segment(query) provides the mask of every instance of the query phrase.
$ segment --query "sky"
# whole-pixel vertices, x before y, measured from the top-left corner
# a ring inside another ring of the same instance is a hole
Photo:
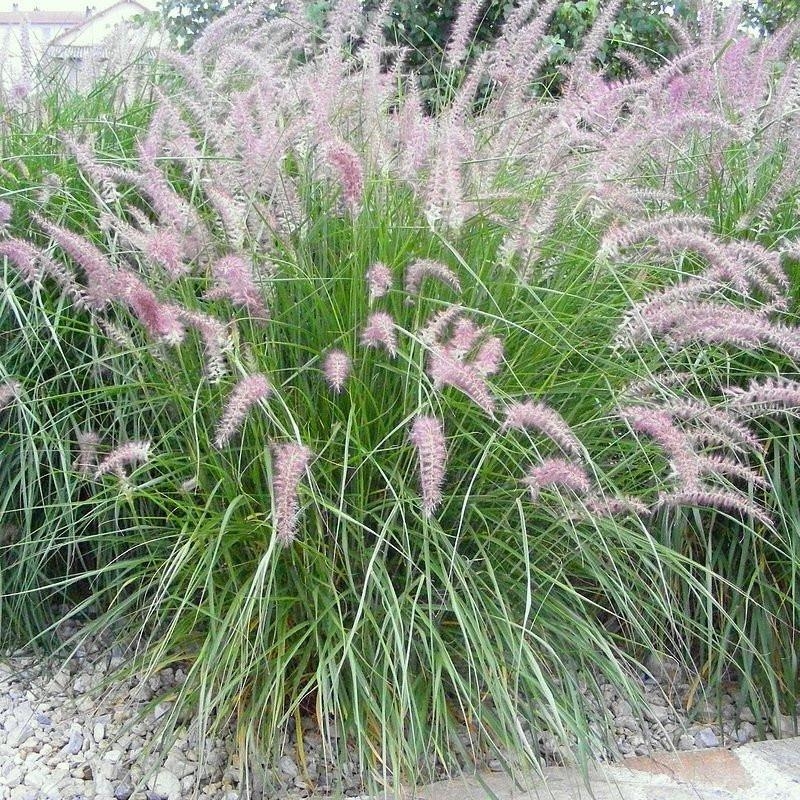
[[[113,4],[117,0],[0,0],[0,12],[12,11],[15,1],[20,11],[30,11],[36,8],[43,11],[74,11],[81,12],[85,11],[87,5],[95,7],[98,12]],[[151,9],[155,7],[156,0],[139,0],[141,4]]]

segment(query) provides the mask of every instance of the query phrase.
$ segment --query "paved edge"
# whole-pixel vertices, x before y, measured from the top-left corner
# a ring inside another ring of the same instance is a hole
[[[587,782],[579,769],[572,767],[547,767],[540,776],[533,773],[516,779],[502,772],[465,776],[405,790],[399,796],[387,793],[381,797],[397,800],[567,800],[591,799],[600,800],[800,800],[800,736],[786,739],[755,742],[730,750],[719,748],[682,753],[669,753],[637,758],[630,766],[625,761],[612,765],[597,764],[590,767]]]

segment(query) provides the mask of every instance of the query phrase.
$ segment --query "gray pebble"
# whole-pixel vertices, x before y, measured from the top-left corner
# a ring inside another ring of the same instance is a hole
[[[295,777],[300,773],[295,762],[291,757],[284,755],[279,759],[278,766],[281,772],[286,775],[291,777]]]
[[[694,740],[697,747],[702,748],[710,748],[719,746],[720,742],[715,732],[710,728],[703,728],[695,735]]]

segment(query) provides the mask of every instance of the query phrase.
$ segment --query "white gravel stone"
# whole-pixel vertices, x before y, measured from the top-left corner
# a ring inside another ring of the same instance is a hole
[[[167,770],[162,769],[150,780],[147,783],[148,788],[153,792],[168,800],[180,800],[182,791],[180,781],[174,774]]]
[[[298,753],[292,724],[283,734],[283,750],[275,761],[254,759],[239,764],[232,731],[203,740],[199,726],[183,718],[168,753],[158,751],[159,726],[175,713],[174,702],[165,700],[187,676],[183,669],[167,670],[143,680],[132,678],[106,685],[111,660],[123,666],[121,655],[110,659],[100,644],[89,641],[83,650],[51,674],[34,671],[35,662],[14,656],[0,663],[0,800],[50,800],[147,800],[174,800],[196,796],[208,800],[249,797],[241,779],[246,773],[252,782],[252,796],[288,800],[329,792],[354,797],[364,793],[355,755],[329,719],[321,735],[313,715],[301,718],[304,753]],[[743,743],[756,736],[755,720],[747,708],[740,711],[738,725],[733,697],[723,697],[719,708],[724,719],[698,725],[681,710],[689,691],[687,683],[677,683],[675,671],[662,663],[663,683],[657,684],[646,674],[641,680],[645,703],[634,711],[630,701],[621,697],[616,687],[602,682],[594,698],[586,687],[587,703],[606,720],[592,725],[599,739],[609,730],[615,733],[615,753],[626,757],[674,747],[683,750]],[[535,732],[528,720],[520,720],[520,728],[540,755],[543,766],[567,761],[572,747],[546,730]],[[488,769],[501,770],[504,759],[491,752],[482,756]],[[469,737],[464,733],[465,746],[469,748]]]

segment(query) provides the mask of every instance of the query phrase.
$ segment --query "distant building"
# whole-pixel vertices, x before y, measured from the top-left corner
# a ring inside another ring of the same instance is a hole
[[[23,12],[18,10],[18,6],[14,3],[14,10],[7,12],[0,12],[0,85],[8,86],[23,79],[39,60],[46,46],[57,36],[77,26],[86,20],[91,11],[88,6],[85,13],[65,11],[35,11]]]
[[[83,18],[80,24],[71,27],[59,33],[50,40],[47,49],[48,58],[58,58],[67,61],[81,61],[89,57],[96,58],[98,49],[103,47],[116,27],[123,23],[131,21],[134,17],[148,13],[148,8],[136,0],[119,0],[106,8]]]
[[[87,6],[84,13],[66,12],[18,11],[0,13],[0,87],[11,87],[24,80],[36,65],[45,66],[47,74],[54,76],[56,72],[74,86],[80,83],[79,73],[87,71],[83,68],[91,64],[90,72],[95,72],[106,56],[108,44],[124,44],[113,41],[115,28],[149,12],[147,6],[136,0],[119,0],[100,10]]]

